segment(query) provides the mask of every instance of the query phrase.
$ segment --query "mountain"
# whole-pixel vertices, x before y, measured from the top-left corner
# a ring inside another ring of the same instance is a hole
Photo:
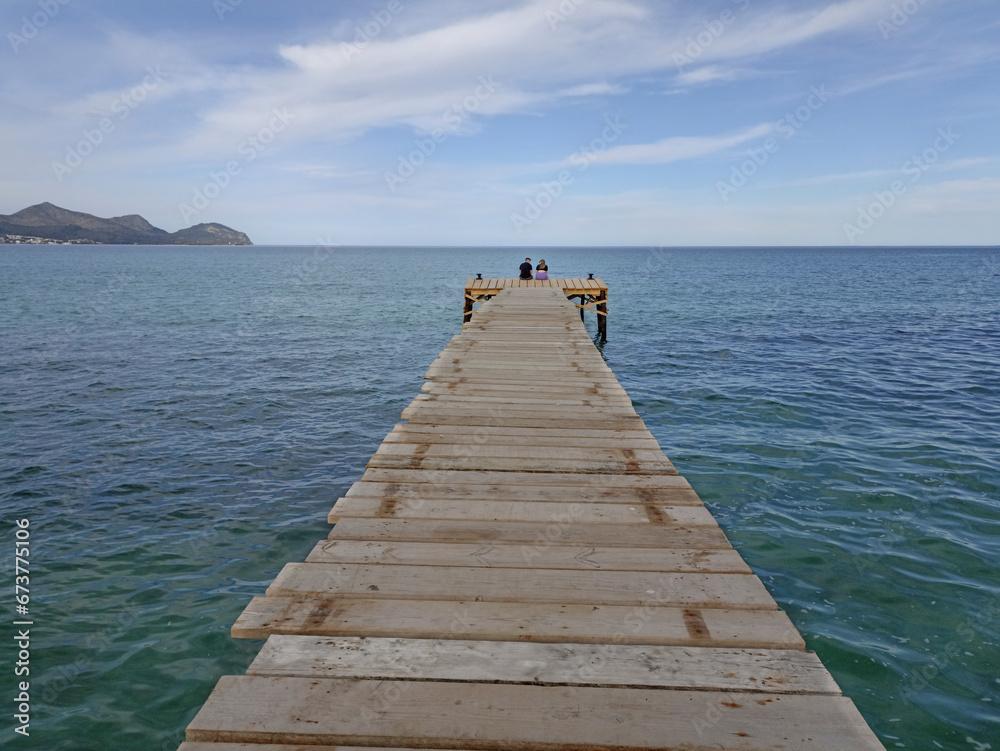
[[[31,243],[36,244],[57,243],[90,244],[153,245],[253,245],[247,235],[217,223],[200,224],[172,233],[155,227],[142,217],[135,214],[105,219],[84,213],[67,210],[46,202],[22,210],[10,215],[0,215],[0,243]]]

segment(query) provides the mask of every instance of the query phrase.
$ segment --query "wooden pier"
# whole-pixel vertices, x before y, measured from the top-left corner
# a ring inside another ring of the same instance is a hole
[[[700,499],[659,448],[588,336],[564,285],[485,288],[490,298],[428,369],[427,382],[368,464],[367,470],[330,512],[333,530],[301,563],[288,563],[262,597],[255,598],[233,626],[233,636],[268,640],[245,675],[223,677],[189,727],[182,751],[329,751],[359,748],[561,751],[572,749],[711,749],[829,751],[884,749],[855,708],[730,544]]]

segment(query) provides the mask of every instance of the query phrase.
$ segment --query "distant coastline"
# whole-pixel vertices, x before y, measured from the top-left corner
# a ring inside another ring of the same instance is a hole
[[[94,245],[101,244],[94,241],[83,239],[78,239],[62,241],[49,238],[19,235],[0,235],[0,244],[23,244],[46,245]]]
[[[32,206],[10,215],[0,215],[0,244],[63,245],[182,245],[195,246],[204,245],[253,246],[252,242],[246,234],[217,223],[203,223],[171,233],[154,226],[141,216],[136,214],[107,218],[101,218],[90,214],[68,210],[46,202]]]

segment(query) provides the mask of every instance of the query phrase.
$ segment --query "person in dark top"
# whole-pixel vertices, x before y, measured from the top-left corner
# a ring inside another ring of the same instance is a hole
[[[521,264],[519,268],[520,274],[520,279],[526,280],[528,279],[532,279],[532,266],[530,258],[526,258],[524,263]]]

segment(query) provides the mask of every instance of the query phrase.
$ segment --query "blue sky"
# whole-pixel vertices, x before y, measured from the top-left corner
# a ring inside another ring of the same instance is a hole
[[[43,201],[104,216],[137,212],[168,231],[211,220],[246,231],[257,244],[438,245],[1000,245],[1000,14],[996,0],[844,0],[833,2],[750,0],[391,0],[327,2],[243,0],[7,0],[0,11],[0,102],[0,214]]]

